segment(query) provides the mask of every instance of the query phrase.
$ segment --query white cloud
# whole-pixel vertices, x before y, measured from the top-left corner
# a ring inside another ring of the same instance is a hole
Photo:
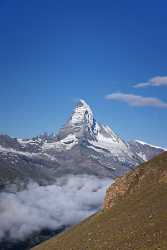
[[[157,98],[151,97],[145,97],[137,95],[132,94],[128,94],[119,92],[115,93],[113,93],[106,96],[106,97],[107,100],[111,100],[123,102],[127,103],[131,106],[136,106],[140,107],[149,106],[163,108],[167,108],[167,102],[165,102]]]
[[[0,194],[0,239],[4,238],[7,234],[9,239],[23,239],[34,232],[45,228],[52,229],[56,229],[63,225],[71,225],[76,223],[95,212],[102,206],[106,189],[106,187],[113,181],[110,179],[102,179],[92,176],[82,175],[84,176],[71,176],[60,178],[56,184],[48,186],[40,186],[37,184],[30,184],[27,189],[22,191],[13,193],[9,192],[4,192]]]
[[[148,81],[135,84],[133,87],[138,88],[142,88],[150,86],[167,86],[167,76],[156,76],[154,77],[149,79]]]

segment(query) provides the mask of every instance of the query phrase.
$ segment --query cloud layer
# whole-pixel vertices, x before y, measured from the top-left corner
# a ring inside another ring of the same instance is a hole
[[[149,79],[148,81],[135,84],[133,87],[138,88],[142,88],[150,86],[167,86],[167,76],[156,76],[154,77]]]
[[[167,102],[165,102],[157,98],[151,97],[145,97],[137,95],[131,94],[129,94],[118,92],[107,95],[106,98],[107,100],[124,102],[130,105],[131,106],[141,107],[148,106],[163,108],[167,108]]]
[[[22,239],[34,232],[45,228],[52,229],[56,229],[63,225],[71,225],[76,223],[95,212],[102,206],[106,188],[113,181],[110,179],[100,179],[94,176],[85,176],[69,176],[65,178],[60,178],[58,184],[47,186],[40,186],[36,184],[30,184],[26,190],[14,193],[5,192],[0,194],[0,239],[4,238],[7,234],[9,239]]]

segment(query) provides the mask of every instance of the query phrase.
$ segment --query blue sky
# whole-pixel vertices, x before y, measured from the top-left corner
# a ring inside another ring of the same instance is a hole
[[[165,106],[167,99],[167,85],[164,78],[159,80],[161,84],[152,83],[151,78],[158,76],[163,77],[167,76],[167,17],[166,13],[167,5],[166,1],[153,1],[95,0],[84,1],[72,0],[31,0],[27,1],[19,0],[0,0],[0,7],[0,122],[0,132],[6,133],[12,136],[23,137],[33,136],[45,131],[52,132],[61,127],[68,117],[76,101],[80,98],[85,99],[90,105],[95,113],[96,119],[112,126],[114,130],[126,139],[138,138],[158,145],[167,146],[167,110]],[[133,105],[129,99],[129,95],[137,96],[144,104]],[[144,99],[146,97],[155,98],[164,103],[164,105],[159,105]],[[149,83],[142,87],[134,87],[134,85],[141,83]],[[112,98],[105,98],[108,95],[112,95]],[[118,96],[113,98],[115,92]]]

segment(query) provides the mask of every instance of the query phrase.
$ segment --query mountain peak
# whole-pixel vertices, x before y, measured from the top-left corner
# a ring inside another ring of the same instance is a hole
[[[69,121],[70,124],[76,124],[83,123],[86,118],[87,122],[92,124],[93,120],[93,113],[89,105],[83,100],[79,100],[79,101],[75,107],[74,111],[73,112]]]
[[[69,119],[62,129],[61,128],[58,135],[58,139],[60,140],[66,137],[71,134],[77,136],[75,137],[80,138],[89,134],[89,135],[93,133],[95,128],[96,123],[94,118],[93,113],[90,107],[84,100],[80,99],[78,103],[76,105]]]
[[[110,149],[111,145],[111,143],[113,148],[113,144],[119,144],[119,147],[123,147],[127,151],[127,147],[123,141],[114,133],[110,127],[102,125],[95,120],[93,113],[89,105],[83,100],[79,100],[79,101],[76,105],[72,114],[66,124],[60,130],[57,136],[57,138],[59,141],[72,136],[75,136],[75,138],[79,139],[82,144],[82,142],[90,144],[95,143],[93,144],[98,144],[93,146],[101,148],[99,147]]]
[[[89,107],[89,106],[86,102],[85,100],[81,99],[80,99],[77,104],[77,106],[84,106],[87,107],[85,106]]]

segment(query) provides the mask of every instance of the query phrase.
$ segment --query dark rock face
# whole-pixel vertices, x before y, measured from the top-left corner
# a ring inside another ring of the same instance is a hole
[[[21,146],[17,140],[17,138],[12,138],[7,135],[5,135],[1,134],[0,137],[0,145],[5,148],[15,148],[17,150],[21,150]]]

